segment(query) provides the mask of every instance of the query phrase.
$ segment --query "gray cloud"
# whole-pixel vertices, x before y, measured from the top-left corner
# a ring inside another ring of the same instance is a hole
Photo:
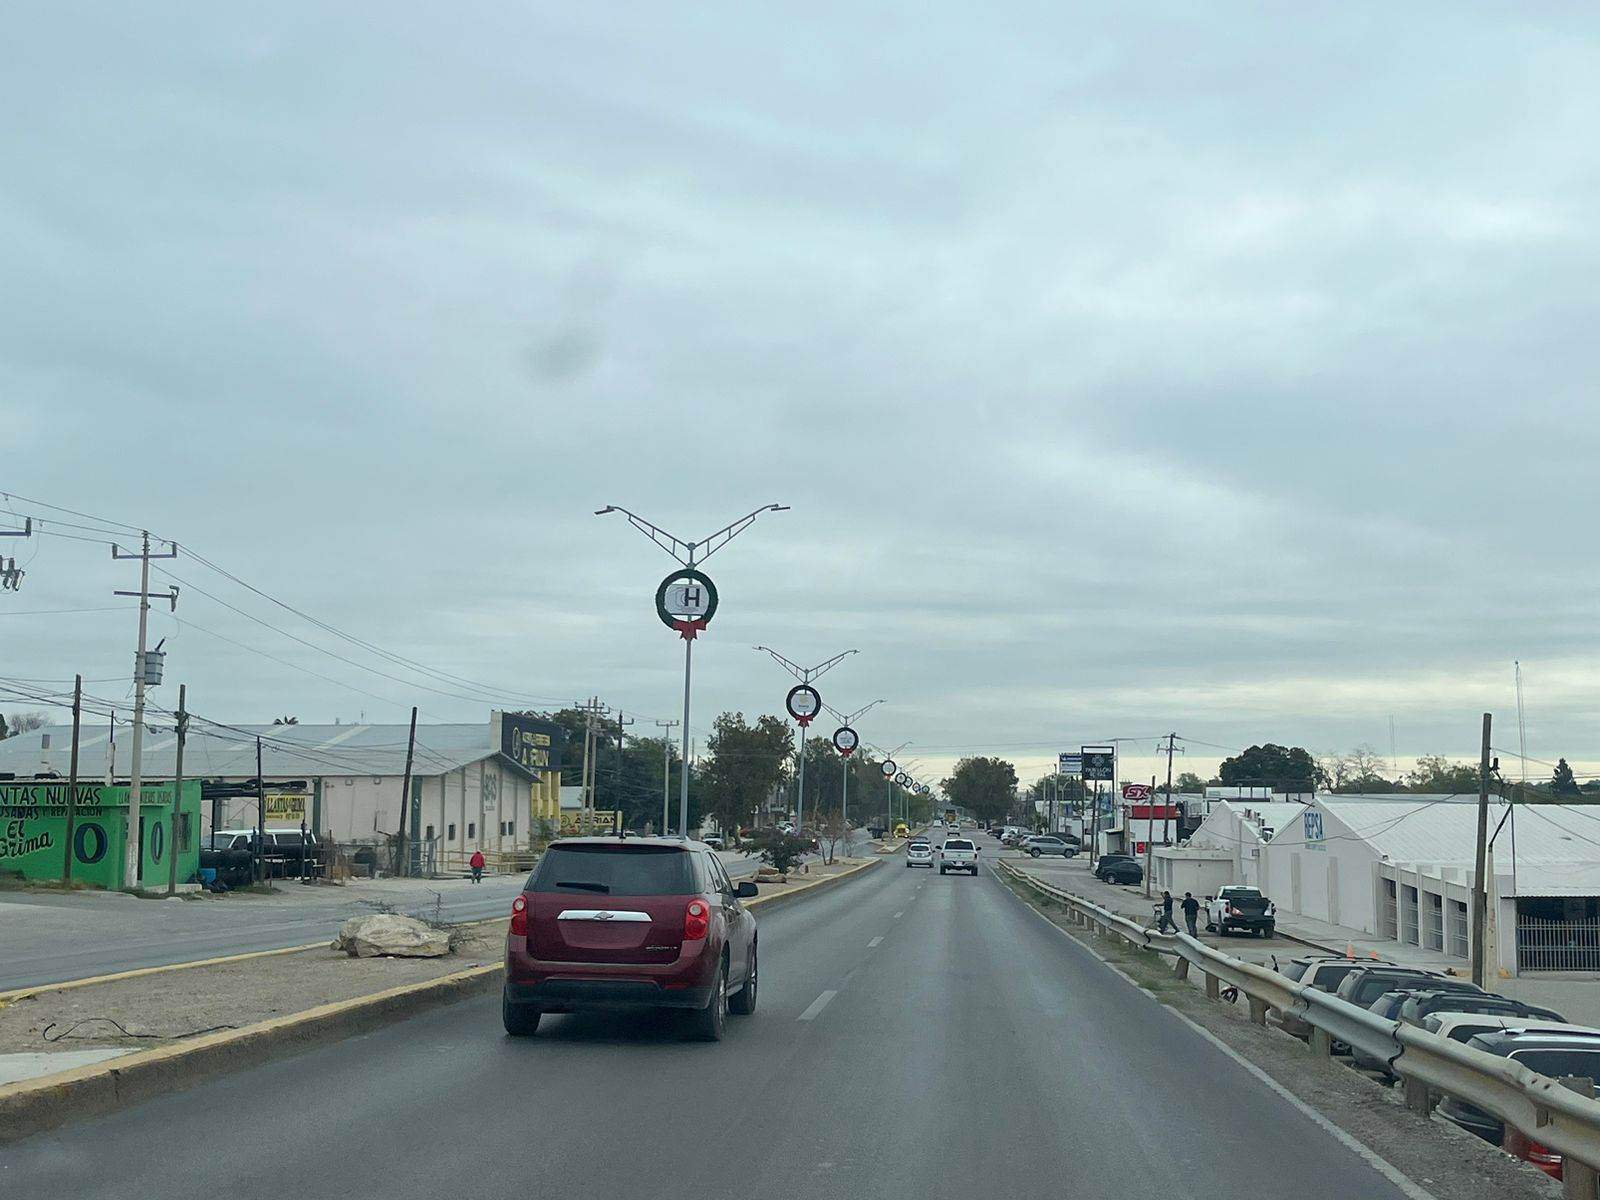
[[[823,690],[846,705],[885,695],[872,740],[915,738],[934,762],[967,747],[1007,747],[1036,767],[1057,743],[1173,729],[1213,742],[1385,743],[1393,712],[1403,753],[1469,753],[1482,708],[1510,716],[1512,658],[1528,666],[1532,750],[1592,760],[1590,528],[1597,452],[1593,115],[1600,65],[1593,14],[1459,5],[1212,10],[1018,4],[991,11],[726,7],[525,13],[487,5],[371,12],[293,4],[248,17],[201,6],[135,12],[39,5],[12,20],[27,55],[0,82],[0,256],[0,408],[10,452],[0,486],[163,530],[336,625],[457,674],[553,698],[598,692],[662,716],[676,707],[678,648],[650,613],[649,593],[668,559],[595,506],[620,502],[694,535],[770,499],[789,503],[712,562],[726,605],[698,655],[697,726],[718,708],[775,709],[784,681],[747,647],[761,640],[807,660],[859,645]],[[178,616],[387,698],[387,706],[170,622],[174,673],[217,716],[396,717],[416,699],[405,687],[315,654],[190,592]],[[132,614],[4,615],[8,671],[26,677],[125,674]],[[93,546],[44,540],[14,610],[98,604],[128,573]],[[176,574],[318,642],[326,638],[181,560]],[[470,703],[424,694],[433,716],[468,716]]]

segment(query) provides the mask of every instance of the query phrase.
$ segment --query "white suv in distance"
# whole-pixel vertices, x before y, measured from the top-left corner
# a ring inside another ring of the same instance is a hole
[[[944,875],[948,871],[968,871],[975,877],[978,873],[978,851],[974,842],[965,838],[950,838],[942,843],[939,854],[939,872]]]

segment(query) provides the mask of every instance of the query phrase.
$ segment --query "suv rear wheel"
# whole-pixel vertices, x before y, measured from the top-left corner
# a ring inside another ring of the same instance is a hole
[[[705,1008],[691,1014],[690,1028],[693,1036],[699,1040],[718,1041],[723,1039],[729,1007],[727,965],[725,958],[718,967],[711,998]]]
[[[752,943],[749,972],[745,985],[729,999],[729,1009],[734,1014],[744,1016],[750,1015],[755,1011],[757,1000],[758,978],[758,946]]]
[[[502,1014],[504,1027],[507,1034],[516,1037],[532,1036],[536,1033],[541,1014],[540,1010],[530,1005],[512,1002],[503,989],[502,998]]]

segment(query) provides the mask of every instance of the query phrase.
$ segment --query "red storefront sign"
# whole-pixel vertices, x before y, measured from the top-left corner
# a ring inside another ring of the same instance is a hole
[[[1135,804],[1128,806],[1128,812],[1130,817],[1135,820],[1176,820],[1178,816],[1178,805],[1156,804]]]

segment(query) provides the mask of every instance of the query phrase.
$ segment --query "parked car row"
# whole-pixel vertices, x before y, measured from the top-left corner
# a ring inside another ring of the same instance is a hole
[[[1304,955],[1278,967],[1280,973],[1307,986],[1325,991],[1387,1019],[1414,1025],[1482,1051],[1510,1058],[1544,1075],[1600,1078],[1600,1029],[1569,1024],[1559,1012],[1487,991],[1468,981],[1435,970],[1381,961]],[[1538,1142],[1515,1136],[1508,1144],[1500,1119],[1466,1102],[1446,1096],[1436,1111],[1458,1126],[1498,1146],[1502,1144],[1557,1179],[1562,1175],[1561,1156]],[[1350,1055],[1353,1065],[1387,1082],[1394,1082],[1393,1064],[1334,1041],[1333,1053]],[[1305,1040],[1313,1029],[1302,1017],[1278,1012],[1275,1019],[1282,1029]]]

